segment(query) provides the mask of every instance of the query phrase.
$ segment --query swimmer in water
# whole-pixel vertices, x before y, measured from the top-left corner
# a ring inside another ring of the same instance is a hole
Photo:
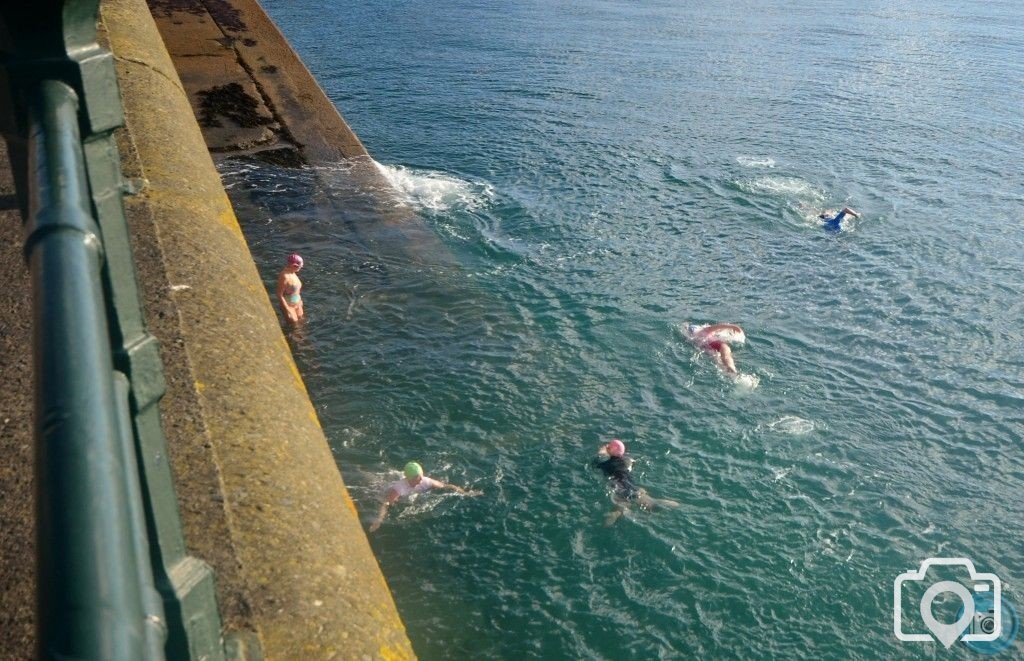
[[[287,259],[286,266],[279,274],[277,286],[277,296],[285,317],[288,321],[294,324],[304,319],[304,312],[301,294],[302,283],[297,274],[304,264],[302,257],[297,254],[291,254]]]
[[[631,473],[633,461],[626,453],[625,444],[620,440],[614,439],[599,448],[598,455],[592,462],[593,467],[601,470],[607,479],[611,488],[612,500],[616,507],[605,516],[605,526],[611,526],[622,516],[630,505],[635,503],[645,510],[652,510],[660,508],[672,508],[680,506],[678,502],[666,499],[656,499],[651,497],[644,488],[639,487],[633,482]]]
[[[417,462],[408,462],[404,468],[404,478],[391,484],[388,488],[376,519],[369,527],[369,532],[374,532],[379,528],[385,517],[390,506],[402,498],[406,498],[414,494],[424,493],[432,489],[448,490],[469,496],[478,496],[483,494],[479,491],[467,490],[455,485],[445,483],[431,478],[424,475],[422,467]]]
[[[695,324],[683,324],[684,331],[690,341],[698,348],[712,355],[716,363],[723,372],[730,376],[737,377],[738,373],[729,343],[730,341],[745,342],[745,335],[742,329],[737,324],[719,323],[701,327]]]
[[[821,213],[818,218],[824,221],[824,226],[827,230],[834,231],[841,231],[841,222],[845,216],[849,215],[856,218],[860,218],[860,214],[848,207],[845,207],[832,218],[829,213]]]

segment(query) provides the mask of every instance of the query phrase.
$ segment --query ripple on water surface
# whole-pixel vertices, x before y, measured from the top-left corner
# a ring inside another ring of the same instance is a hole
[[[1022,240],[1010,212],[1022,203],[1012,160],[1023,128],[996,60],[970,56],[994,39],[1011,51],[1006,5],[978,2],[963,16],[945,4],[892,16],[839,7],[785,14],[681,3],[655,5],[466,3],[437,22],[426,5],[369,3],[344,8],[359,29],[339,34],[321,20],[322,6],[300,0],[267,6],[373,153],[388,188],[367,188],[341,166],[325,173],[252,167],[222,170],[269,290],[283,255],[296,249],[307,257],[303,278],[310,323],[288,336],[359,511],[373,513],[380,489],[408,459],[420,460],[431,475],[484,490],[482,498],[431,495],[397,512],[371,539],[417,651],[424,658],[887,657],[907,651],[890,633],[893,577],[931,554],[960,553],[1001,576],[1018,605],[1020,485],[1024,472],[1019,411],[1024,395]],[[600,477],[587,467],[599,441],[622,437],[635,457],[637,483],[683,506],[663,512],[632,512],[610,529],[601,525],[611,506]],[[740,369],[761,379],[757,389],[741,394],[672,329],[683,320],[736,321],[749,338],[734,354]],[[439,260],[374,226],[380,209],[408,208],[451,257]],[[975,141],[963,127],[957,91],[984,82],[972,121],[989,129]],[[865,214],[838,233],[822,232],[816,215],[848,204]],[[993,34],[989,40],[948,42],[956,34]],[[323,44],[344,42],[344,65]]]

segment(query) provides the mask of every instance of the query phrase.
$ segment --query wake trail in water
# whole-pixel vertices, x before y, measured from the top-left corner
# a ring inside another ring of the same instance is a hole
[[[770,157],[763,157],[740,155],[736,159],[741,166],[755,168],[755,167],[766,168],[775,168],[775,160]]]

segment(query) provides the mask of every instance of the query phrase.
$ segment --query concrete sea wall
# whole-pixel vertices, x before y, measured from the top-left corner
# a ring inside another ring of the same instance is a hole
[[[255,631],[268,658],[411,658],[412,649],[340,475],[211,158],[186,90],[169,54],[144,1],[109,0],[102,5],[102,19],[116,62],[127,121],[120,141],[125,174],[138,182],[140,192],[126,201],[148,322],[161,343],[168,384],[162,413],[189,549],[214,567],[225,629]],[[301,148],[341,159],[366,153],[332,106],[317,107],[309,83],[289,80],[290,67],[277,66],[277,84],[268,86],[276,109],[296,104],[305,138]],[[228,2],[210,3],[231,20],[240,19],[267,48],[274,43],[281,58],[302,65],[259,8],[250,3],[236,13]],[[249,148],[293,149],[289,124],[255,126]],[[172,51],[190,42],[205,50],[224,47],[205,22],[186,25],[192,37],[167,40]],[[234,76],[230,58],[209,72],[221,88],[234,82],[249,94],[256,92]],[[155,8],[162,21],[174,15],[201,18],[202,3],[184,3],[183,11]]]
[[[383,192],[371,226],[353,228],[357,239],[374,246],[384,236],[388,251],[410,262],[455,266],[454,258],[439,239],[410,208],[387,198],[391,187],[361,143],[274,24],[255,0],[149,0],[149,5],[211,152],[221,157],[250,156],[283,167],[309,167],[321,181],[322,194],[310,202],[311,215],[323,217],[339,216],[331,191],[339,187],[340,179],[358,184],[361,189]],[[344,162],[344,175],[339,174],[337,165]]]
[[[256,641],[267,659],[413,659],[410,643],[328,445],[210,153],[254,154],[285,167],[349,162],[373,186],[382,185],[379,170],[271,21],[252,0],[151,0],[102,0],[100,38],[114,54],[127,125],[117,135],[122,169],[134,192],[124,200],[147,325],[159,341],[167,385],[160,409],[188,552],[210,564],[215,572],[218,603],[225,633],[248,633],[237,640]],[[4,145],[0,144],[0,272],[5,282],[0,309],[0,492],[0,658],[27,659],[36,657],[34,466],[31,300],[20,219]],[[406,209],[384,208],[381,223],[406,238],[411,255],[433,260],[447,259],[439,241]]]

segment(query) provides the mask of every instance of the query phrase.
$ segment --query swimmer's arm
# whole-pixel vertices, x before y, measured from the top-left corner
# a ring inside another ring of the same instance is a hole
[[[399,497],[398,493],[394,489],[389,489],[385,500],[381,505],[380,509],[376,518],[369,528],[369,532],[374,532],[379,528],[386,515],[390,505],[397,501]]]
[[[449,490],[463,495],[472,496],[477,496],[482,495],[482,491],[472,490],[468,490],[456,485],[442,482],[438,480],[433,480],[434,483],[432,488],[443,490]]]
[[[276,293],[278,299],[282,306],[285,306],[286,303],[284,294],[285,284],[285,273],[281,272],[278,277]]]

